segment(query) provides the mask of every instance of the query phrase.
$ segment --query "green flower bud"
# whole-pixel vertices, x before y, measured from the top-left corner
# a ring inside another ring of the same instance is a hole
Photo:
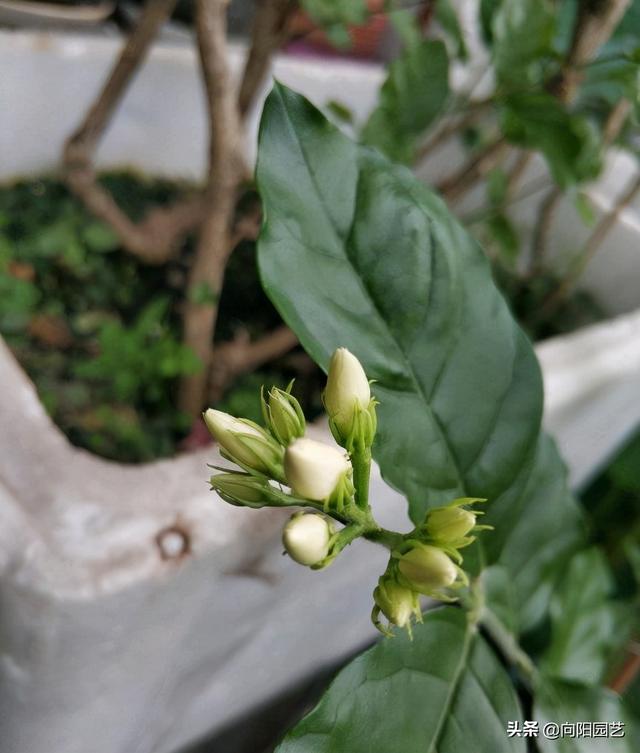
[[[375,402],[371,397],[369,381],[358,359],[345,348],[337,348],[330,361],[326,388],[323,395],[324,404],[329,417],[329,424],[336,441],[351,452],[355,446],[371,447],[376,429]]]
[[[434,509],[427,514],[425,526],[428,533],[434,540],[445,543],[454,543],[462,539],[473,529],[476,524],[476,515],[470,511],[458,506],[450,506]]]
[[[283,480],[283,448],[263,429],[256,424],[245,419],[238,419],[218,410],[208,409],[203,416],[209,430],[219,444],[223,456],[250,472],[256,472],[277,480]]]
[[[399,627],[408,627],[412,616],[421,619],[419,603],[417,594],[399,583],[387,575],[382,575],[379,580],[373,595],[375,604],[391,624],[395,624]]]
[[[424,523],[421,527],[421,531],[431,541],[446,551],[459,563],[463,560],[458,550],[467,546],[475,541],[475,535],[469,535],[484,530],[491,530],[491,526],[477,524],[477,516],[482,516],[484,512],[468,509],[473,505],[486,502],[486,499],[465,497],[457,499],[445,506],[432,509],[426,514]]]
[[[295,513],[284,527],[282,539],[285,550],[294,561],[306,566],[313,566],[318,564],[327,557],[329,549],[329,542],[332,535],[332,530],[326,518],[322,515],[311,513]]]
[[[271,488],[267,480],[247,474],[235,473],[222,473],[211,477],[210,481],[211,487],[226,501],[234,505],[251,507],[256,509],[272,504],[271,493]]]
[[[266,399],[262,393],[262,409],[265,422],[272,434],[280,444],[286,446],[294,440],[303,436],[306,428],[305,418],[301,407],[298,401],[290,392],[291,384],[285,391],[276,387],[272,387]]]
[[[453,585],[459,575],[459,570],[447,554],[437,547],[413,541],[413,547],[400,557],[398,564],[399,571],[403,577],[403,584],[414,590],[427,595],[431,595],[435,592]]]
[[[336,495],[342,495],[345,488],[349,486],[352,469],[347,455],[336,448],[308,438],[300,438],[292,442],[285,451],[284,466],[286,481],[296,496],[315,501],[328,503]]]

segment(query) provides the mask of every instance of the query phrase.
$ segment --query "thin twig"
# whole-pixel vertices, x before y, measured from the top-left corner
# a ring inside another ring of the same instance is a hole
[[[472,225],[502,213],[508,207],[519,203],[538,193],[549,185],[549,180],[547,176],[538,176],[524,185],[516,195],[506,197],[504,201],[498,206],[483,207],[463,215],[459,215],[459,220],[466,226]]]
[[[508,173],[507,177],[506,196],[509,197],[513,196],[522,178],[526,172],[533,158],[533,153],[529,151],[522,151],[517,157],[514,163]]]
[[[245,118],[251,108],[256,96],[266,77],[272,56],[282,45],[286,41],[288,34],[287,23],[292,12],[298,5],[292,0],[257,0],[257,7],[252,29],[251,45],[247,56],[238,98],[238,105],[241,117]]]
[[[550,86],[550,91],[564,103],[568,104],[572,102],[584,75],[585,67],[609,38],[629,5],[630,0],[606,0],[600,3],[585,3],[580,6],[578,18],[574,26],[571,45],[564,65],[558,79]],[[559,186],[554,186],[541,202],[532,240],[528,274],[532,275],[539,271],[547,254],[551,226],[563,193]],[[624,122],[626,115],[622,119],[618,117],[605,128],[605,145],[609,144],[617,135]]]
[[[81,199],[91,212],[111,226],[126,249],[148,263],[164,263],[174,251],[179,240],[200,221],[202,214],[201,197],[183,198],[170,207],[153,209],[140,224],[135,223],[122,211],[109,192],[98,183],[93,162],[95,150],[128,86],[148,53],[162,26],[173,10],[176,0],[158,0],[147,2],[135,27],[102,89],[82,123],[65,144],[63,160],[67,180],[71,189]]]
[[[559,186],[554,185],[540,203],[531,241],[531,250],[528,267],[528,276],[532,277],[539,273],[543,266],[547,254],[553,223],[557,209],[563,196],[563,191]]]
[[[609,114],[603,128],[603,139],[606,145],[612,144],[620,133],[632,108],[631,100],[622,99],[618,101]]]
[[[196,6],[196,30],[206,95],[210,133],[208,184],[205,199],[205,214],[189,279],[184,314],[184,343],[194,351],[201,361],[203,367],[198,373],[185,376],[181,382],[178,402],[181,410],[194,418],[204,403],[212,354],[212,343],[225,267],[231,250],[231,225],[235,209],[237,189],[246,171],[241,150],[242,131],[235,92],[228,63],[226,31],[226,13],[228,0],[198,0]],[[210,300],[200,301],[195,294],[203,285],[210,294]]]
[[[630,4],[631,0],[602,0],[598,2],[587,2],[579,4],[578,17],[576,21],[567,58],[559,77],[552,87],[553,93],[564,102],[570,102],[574,99],[580,84],[584,76],[586,66],[595,56],[601,47],[610,37]]]
[[[253,371],[264,364],[284,355],[297,345],[298,341],[297,336],[287,327],[282,325],[252,343],[247,332],[243,330],[230,342],[224,343],[216,347],[212,360],[209,387],[209,399],[213,404],[221,399],[229,385],[240,375]]]
[[[542,318],[548,318],[567,297],[591,260],[601,246],[608,234],[615,225],[621,213],[635,198],[640,192],[640,173],[632,179],[623,195],[618,200],[609,212],[605,214],[597,224],[588,239],[582,251],[572,265],[569,271],[560,284],[543,305],[540,314]]]
[[[437,186],[438,189],[447,201],[452,202],[460,198],[481,178],[497,165],[502,158],[507,154],[510,148],[503,137],[497,137],[477,153],[455,173]]]
[[[491,100],[484,100],[476,103],[471,103],[463,114],[457,116],[453,115],[448,119],[445,119],[426,141],[419,147],[416,154],[415,165],[420,166],[432,152],[455,135],[463,131],[474,123],[491,104]]]
[[[619,671],[611,681],[609,687],[619,694],[623,694],[640,673],[640,654],[637,648],[633,650],[637,645],[632,643],[627,657],[623,665]]]

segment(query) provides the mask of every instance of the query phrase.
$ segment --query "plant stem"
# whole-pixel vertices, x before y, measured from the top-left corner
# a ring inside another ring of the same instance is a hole
[[[208,393],[210,402],[214,404],[221,399],[227,388],[236,377],[254,370],[263,364],[271,361],[287,353],[298,344],[298,339],[294,332],[283,324],[252,342],[246,330],[242,330],[232,341],[219,344],[215,349],[215,357],[212,361]]]
[[[401,547],[405,540],[404,535],[400,533],[388,530],[383,528],[375,527],[364,532],[363,537],[370,541],[381,544],[390,550],[396,550]]]
[[[356,505],[363,510],[368,508],[369,485],[371,465],[371,451],[369,447],[355,449],[351,455],[351,459],[353,470],[353,478],[355,490],[355,495]]]
[[[524,679],[529,683],[531,683],[537,672],[536,668],[532,660],[522,649],[519,645],[514,635],[508,630],[504,626],[491,610],[483,606],[480,612],[480,617],[479,622],[496,644],[501,652],[508,661],[519,670]]]
[[[496,138],[476,153],[455,173],[436,186],[446,201],[453,202],[459,199],[465,194],[482,178],[501,161],[509,151],[509,146],[503,137],[497,136]]]
[[[179,407],[185,413],[195,419],[204,404],[212,356],[212,343],[225,268],[231,249],[231,226],[236,204],[236,191],[246,172],[241,151],[242,129],[227,54],[226,23],[227,0],[199,0],[196,6],[196,30],[207,103],[210,134],[208,183],[205,199],[205,214],[188,283],[188,296],[184,311],[184,344],[194,351],[204,366],[198,373],[185,376],[180,382]],[[211,300],[201,302],[194,297],[195,290],[203,286],[211,293]]]
[[[121,53],[97,97],[81,123],[65,144],[63,158],[66,180],[70,188],[94,215],[110,225],[126,249],[145,262],[151,264],[164,264],[176,250],[180,239],[200,222],[203,212],[202,197],[198,195],[178,200],[172,206],[155,208],[140,222],[136,223],[121,209],[112,196],[97,180],[93,160],[96,148],[130,83],[145,59],[162,26],[173,10],[175,0],[154,0],[146,3],[133,30],[124,45]]]
[[[363,528],[356,524],[347,525],[347,526],[337,533],[330,544],[330,560],[325,564],[327,564],[331,561],[344,549],[363,534]]]
[[[543,267],[548,248],[552,225],[559,204],[563,196],[562,190],[557,186],[553,186],[541,202],[538,210],[538,214],[532,239],[528,273],[529,277],[533,277],[540,272]]]
[[[250,49],[246,60],[238,97],[238,105],[241,117],[245,118],[250,110],[257,93],[265,82],[273,54],[286,40],[288,35],[287,28],[289,19],[298,4],[292,0],[259,0],[256,4],[256,10],[252,28],[252,37]]]
[[[561,303],[565,300],[576,284],[587,266],[609,233],[615,225],[622,211],[633,201],[640,191],[640,174],[633,177],[623,194],[608,213],[603,216],[594,229],[587,241],[582,252],[576,259],[562,282],[543,305],[540,313],[541,319],[547,318],[553,314]]]
[[[616,675],[609,684],[609,687],[617,693],[620,694],[624,693],[634,680],[640,673],[640,654],[637,649],[632,652],[633,644],[632,644],[624,664]]]
[[[584,75],[584,68],[588,62],[594,58],[603,44],[608,40],[628,7],[630,0],[605,0],[594,4],[586,3],[581,6],[574,26],[571,45],[564,65],[558,79],[550,86],[550,90],[563,104],[572,104]],[[541,270],[547,251],[552,223],[558,206],[563,196],[563,190],[555,185],[541,203],[532,241],[529,270],[529,275],[533,276]],[[605,128],[605,146],[612,141],[623,124],[627,113],[626,108],[621,106],[614,108],[615,113]]]

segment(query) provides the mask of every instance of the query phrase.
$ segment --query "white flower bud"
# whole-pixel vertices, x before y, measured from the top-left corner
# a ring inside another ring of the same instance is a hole
[[[266,431],[254,423],[247,420],[235,418],[224,412],[208,408],[204,415],[205,422],[209,430],[219,444],[224,455],[234,462],[248,469],[259,472],[281,481],[282,473],[282,448]]]
[[[429,595],[433,592],[452,586],[458,577],[458,570],[448,555],[437,547],[416,542],[408,552],[401,556],[398,564],[399,570],[404,579],[406,586],[417,592]]]
[[[330,361],[326,389],[324,395],[324,403],[330,418],[343,436],[347,436],[352,430],[354,415],[356,409],[367,410],[371,400],[371,395],[369,382],[362,366],[357,358],[347,348],[338,348],[334,353]]]
[[[311,566],[318,564],[328,555],[329,543],[331,536],[331,529],[324,516],[312,513],[310,514],[298,513],[293,515],[284,528],[282,540],[286,551],[292,559],[302,565]]]
[[[298,438],[286,450],[284,460],[284,468],[286,481],[296,496],[315,501],[323,501],[328,500],[344,478],[351,473],[351,465],[346,454],[336,448],[308,438]]]

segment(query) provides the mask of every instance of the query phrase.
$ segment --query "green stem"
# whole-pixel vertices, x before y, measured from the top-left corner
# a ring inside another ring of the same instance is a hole
[[[354,449],[351,455],[351,459],[353,470],[353,479],[355,491],[355,497],[356,505],[363,510],[369,507],[368,499],[369,491],[369,484],[371,464],[371,451],[369,447]]]
[[[370,541],[381,544],[390,550],[396,550],[400,548],[404,542],[404,535],[399,533],[382,528],[377,527],[371,528],[363,533],[364,538]]]
[[[525,680],[530,684],[533,680],[537,672],[536,667],[526,652],[522,650],[513,634],[505,628],[501,621],[488,608],[482,608],[480,615],[480,623],[484,628],[507,660],[518,669]]]
[[[364,529],[361,525],[355,524],[350,524],[337,533],[334,537],[330,545],[330,550],[332,559],[354,540],[362,536]]]

